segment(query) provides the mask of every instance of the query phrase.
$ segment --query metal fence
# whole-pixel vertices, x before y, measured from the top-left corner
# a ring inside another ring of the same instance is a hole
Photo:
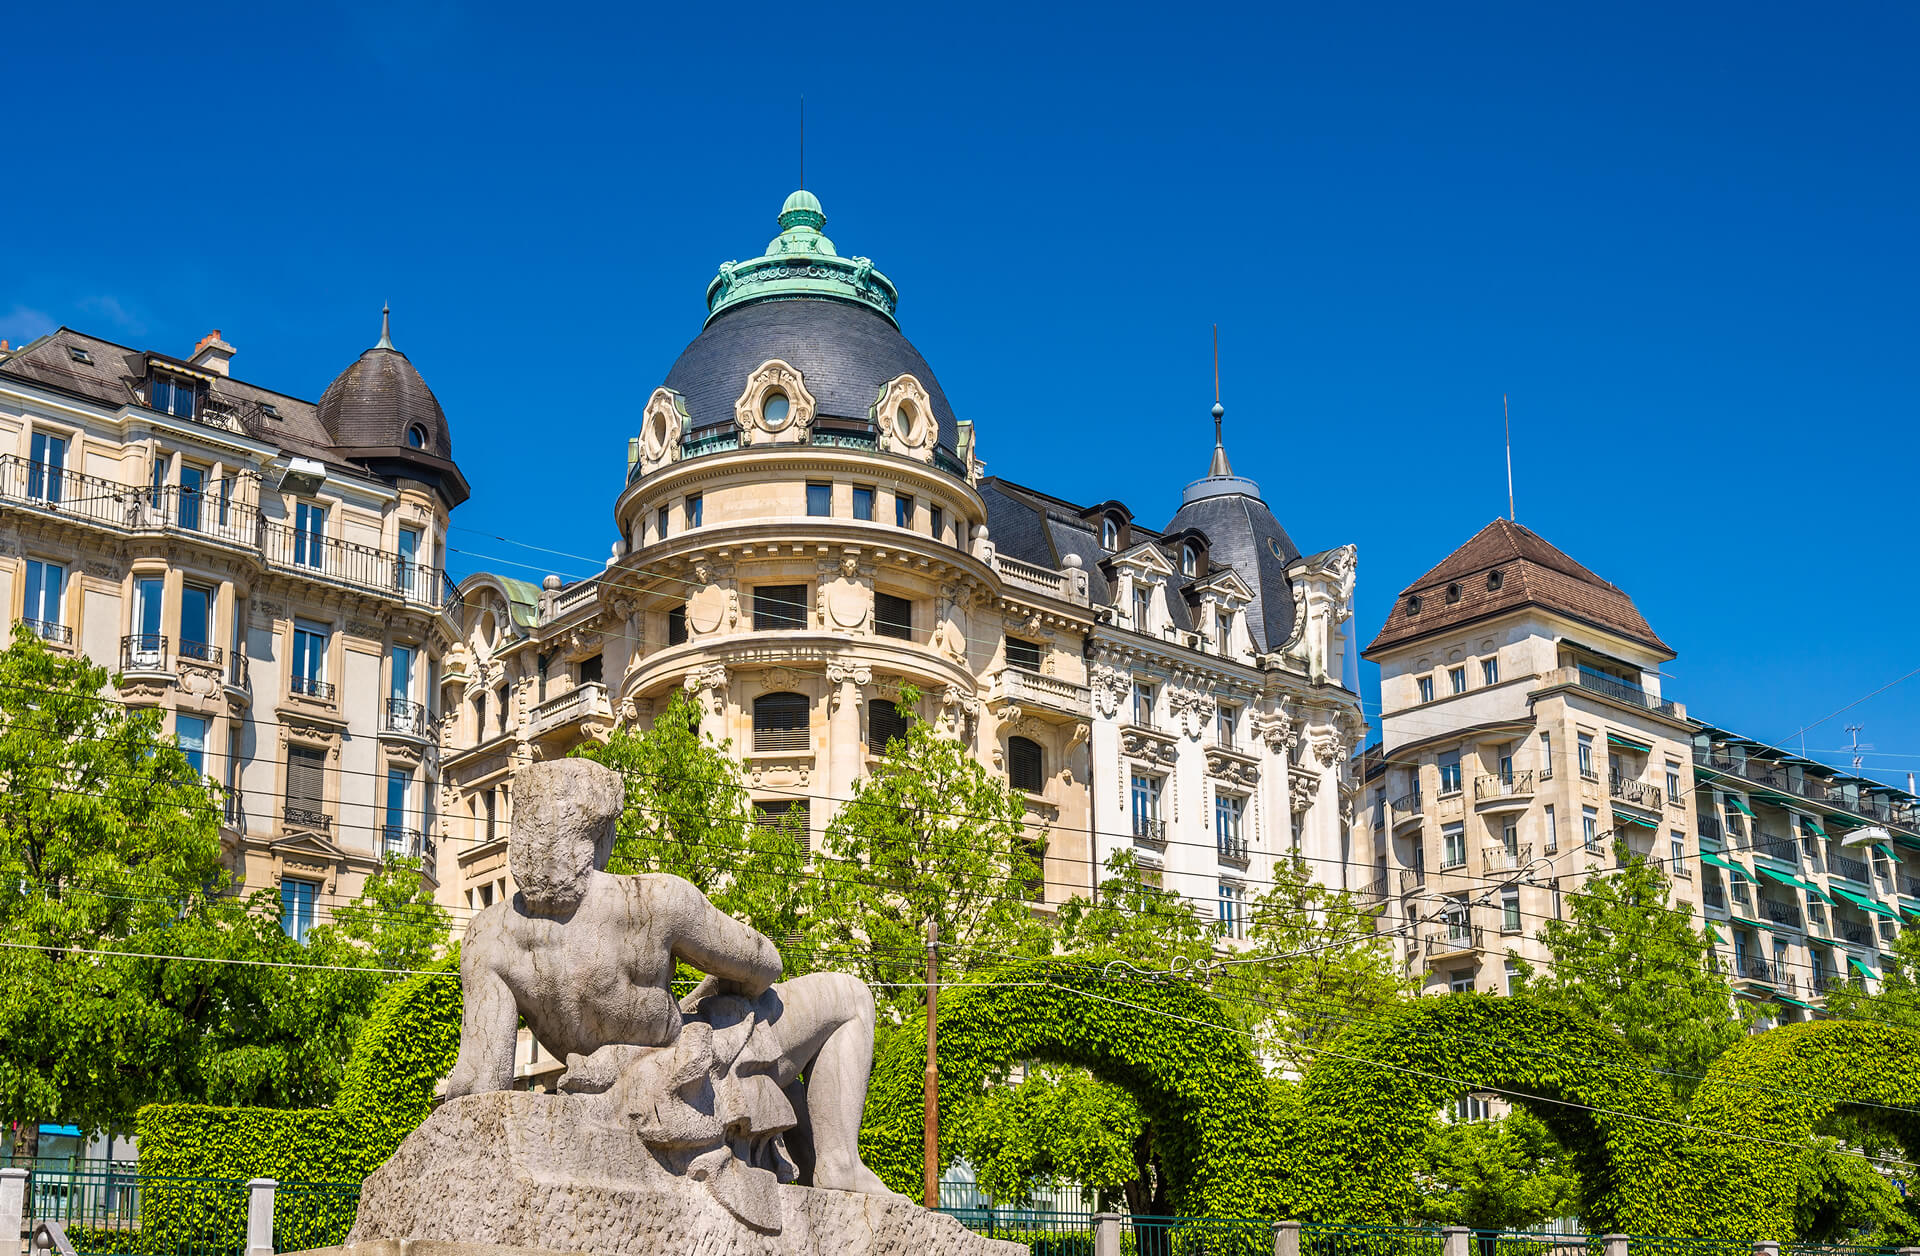
[[[44,1167],[22,1163],[13,1167],[27,1171],[18,1220],[27,1231],[41,1221],[58,1222],[79,1256],[242,1256],[248,1247],[250,1216],[268,1233],[275,1252],[290,1252],[339,1245],[351,1229],[361,1189],[358,1183],[265,1182],[150,1174],[116,1165],[98,1168]]]

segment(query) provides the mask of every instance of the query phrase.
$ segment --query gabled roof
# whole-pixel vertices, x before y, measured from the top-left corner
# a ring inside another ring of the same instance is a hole
[[[1381,631],[1363,654],[1370,658],[1383,649],[1526,607],[1537,607],[1557,613],[1645,646],[1671,659],[1675,652],[1654,632],[1626,592],[1595,574],[1531,531],[1507,519],[1496,519],[1428,572],[1401,591]]]

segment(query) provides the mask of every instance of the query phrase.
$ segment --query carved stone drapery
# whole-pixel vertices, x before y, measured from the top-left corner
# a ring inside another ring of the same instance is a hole
[[[1130,677],[1107,664],[1095,663],[1089,673],[1090,685],[1094,701],[1101,715],[1108,718],[1114,717],[1131,688],[1132,682]]]
[[[1290,810],[1295,814],[1300,814],[1309,810],[1317,797],[1320,783],[1320,774],[1304,768],[1296,767],[1289,772],[1289,796]]]
[[[1250,717],[1250,725],[1255,735],[1274,753],[1284,753],[1291,750],[1297,737],[1297,725],[1284,708],[1270,712],[1255,711]]]
[[[1168,695],[1169,709],[1180,722],[1187,737],[1192,740],[1199,740],[1213,720],[1217,705],[1213,697],[1201,691],[1183,688],[1176,688]]]
[[[1257,762],[1249,758],[1218,748],[1209,748],[1206,753],[1207,772],[1209,776],[1239,787],[1250,788],[1257,784],[1260,776],[1260,769]]]
[[[1135,727],[1121,729],[1122,752],[1126,755],[1153,763],[1171,765],[1177,759],[1177,751],[1173,738],[1161,732]]]
[[[683,682],[684,689],[706,710],[717,716],[724,714],[729,682],[728,668],[723,664],[712,664],[689,670]]]

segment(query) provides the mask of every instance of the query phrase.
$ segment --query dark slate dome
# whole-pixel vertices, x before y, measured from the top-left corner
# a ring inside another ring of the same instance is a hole
[[[403,353],[392,347],[386,313],[384,309],[381,339],[327,387],[318,405],[318,417],[341,451],[381,450],[414,451],[434,459],[451,461],[452,454],[450,433],[442,408],[425,381]]]
[[[799,369],[821,417],[867,422],[885,384],[903,374],[911,374],[927,389],[938,425],[938,443],[951,452],[956,446],[957,426],[948,401],[927,362],[884,313],[861,305],[825,297],[793,297],[740,304],[718,313],[678,357],[664,384],[684,398],[694,429],[734,423],[734,407],[752,373],[768,360],[778,358]]]

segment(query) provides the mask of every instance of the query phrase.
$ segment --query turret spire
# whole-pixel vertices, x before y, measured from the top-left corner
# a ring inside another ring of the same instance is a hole
[[[382,329],[380,338],[375,347],[390,350],[394,348],[390,335],[390,310],[387,304],[383,303],[382,316]]]
[[[1215,429],[1215,445],[1208,474],[1209,477],[1231,477],[1233,472],[1223,446],[1222,431],[1223,407],[1217,400],[1212,409]]]

